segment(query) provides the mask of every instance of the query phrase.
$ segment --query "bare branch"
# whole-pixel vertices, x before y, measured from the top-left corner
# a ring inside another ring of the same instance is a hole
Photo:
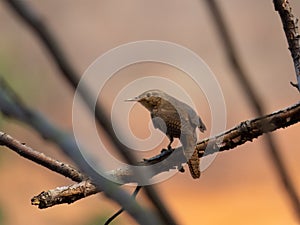
[[[53,171],[58,173],[71,179],[76,182],[81,182],[76,184],[68,186],[58,188],[44,192],[32,198],[32,205],[38,205],[39,208],[46,208],[58,204],[68,203],[69,204],[80,199],[96,193],[101,192],[85,175],[81,174],[78,170],[67,164],[59,161],[47,156],[44,154],[34,150],[30,147],[25,144],[20,142],[7,134],[0,132],[0,145],[4,145],[17,153],[21,156],[30,160]]]
[[[87,181],[83,181],[69,186],[60,187],[40,193],[39,195],[35,196],[31,199],[31,204],[34,205],[38,206],[38,208],[43,209],[54,206],[54,205],[63,204],[65,203],[70,204],[78,200],[91,195],[99,192],[93,184],[88,180]]]
[[[297,83],[295,84],[291,82],[292,86],[296,87],[300,93],[300,43],[299,41],[300,37],[298,29],[298,20],[292,13],[292,9],[290,5],[288,0],[273,0],[274,6],[275,6],[275,10],[279,13],[283,26],[284,31],[286,36],[293,61],[297,80]]]
[[[24,143],[22,143],[8,135],[2,132],[0,132],[0,145],[4,145],[11,149],[20,155],[32,161],[49,169],[62,175],[67,177],[76,182],[80,182],[87,179],[87,177],[78,171],[78,170],[71,166],[67,164],[51,158],[40,152],[36,151],[29,147]]]
[[[266,133],[272,132],[280,128],[285,128],[299,122],[300,120],[300,101],[296,104],[286,108],[264,116],[250,120],[242,122],[237,126],[232,129],[225,132],[215,137],[211,143],[209,143],[212,139],[208,139],[203,141],[197,145],[198,154],[201,156],[214,153],[213,148],[206,149],[206,146],[211,145],[217,146],[219,149],[219,151],[229,150],[243,144],[256,138]],[[205,150],[205,153],[202,151]]]

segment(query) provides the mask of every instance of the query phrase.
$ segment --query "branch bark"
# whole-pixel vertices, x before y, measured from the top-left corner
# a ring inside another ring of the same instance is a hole
[[[273,0],[274,6],[276,11],[278,11],[280,17],[282,22],[283,27],[288,43],[291,54],[294,64],[295,71],[296,73],[297,83],[295,84],[291,82],[292,86],[296,87],[300,93],[300,43],[299,41],[300,37],[298,27],[298,20],[292,13],[292,9],[288,0]]]
[[[82,182],[67,186],[62,187],[58,187],[54,189],[43,192],[38,195],[33,197],[31,200],[31,204],[34,205],[38,206],[38,208],[43,209],[51,207],[55,205],[67,203],[68,204],[70,204],[78,200],[99,192],[99,190],[97,190],[96,186],[91,183],[91,181],[87,180]]]
[[[66,163],[64,163],[47,156],[44,154],[33,149],[25,144],[2,132],[0,132],[0,145],[4,145],[6,146],[17,153],[21,156],[36,163],[62,175],[69,178],[74,181],[76,182],[80,182],[88,179],[88,177],[84,175],[72,166]]]

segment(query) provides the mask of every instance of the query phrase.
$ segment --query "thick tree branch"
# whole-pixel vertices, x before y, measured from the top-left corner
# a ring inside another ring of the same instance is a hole
[[[296,104],[286,108],[264,116],[250,120],[242,122],[237,126],[232,129],[225,132],[217,136],[212,139],[208,139],[203,141],[197,145],[198,154],[201,156],[214,153],[215,150],[220,151],[228,150],[236,147],[254,139],[266,133],[272,132],[280,128],[285,128],[296,123],[300,122],[300,101]],[[213,145],[215,147],[206,149],[208,145]],[[202,151],[205,150],[205,153]],[[217,147],[217,149],[213,148]]]
[[[297,82],[296,84],[295,84],[291,82],[292,85],[297,88],[300,93],[300,43],[299,41],[300,37],[298,27],[298,20],[292,13],[292,9],[288,0],[273,0],[274,6],[275,6],[275,10],[279,13],[283,26],[284,31],[286,36],[293,61],[296,74]]]
[[[39,195],[35,196],[31,199],[31,204],[37,206],[41,209],[43,209],[54,206],[54,205],[63,204],[65,203],[70,204],[78,200],[91,195],[99,192],[96,187],[96,186],[91,183],[91,181],[87,180],[88,181],[84,181],[68,186],[60,187],[40,193]]]
[[[276,112],[254,119],[242,122],[237,126],[218,135],[204,140],[198,143],[196,148],[199,157],[204,157],[207,155],[222,151],[233,149],[266,133],[290,126],[300,121],[300,102],[296,104]],[[102,190],[96,188],[89,180],[87,180],[80,183],[69,186],[56,188],[52,190],[46,191],[32,198],[32,204],[37,205],[41,208],[50,207],[57,204],[70,203],[99,192]],[[175,151],[170,150],[164,151],[160,154],[156,156],[138,163],[136,164],[143,166],[152,165],[164,161],[173,154],[172,160],[169,160],[159,168],[153,176],[159,174],[157,173],[168,171],[172,169],[177,169],[180,164],[185,163],[185,157],[183,156],[181,148],[177,148]],[[23,144],[6,134],[0,132],[0,144],[8,147],[17,152],[22,152],[21,155],[30,158],[27,154],[32,155],[26,150],[32,151],[32,149]],[[120,179],[129,183],[135,181],[134,173],[126,167],[123,167],[110,172],[110,174]],[[57,160],[50,160],[42,156],[41,161],[45,160],[47,162],[54,162]],[[65,173],[61,173],[62,170],[55,170],[59,173],[65,175]],[[39,162],[43,166],[46,162]],[[26,151],[23,151],[25,147]]]

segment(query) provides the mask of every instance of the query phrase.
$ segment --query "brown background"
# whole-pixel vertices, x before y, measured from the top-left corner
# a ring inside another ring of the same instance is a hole
[[[83,73],[93,60],[113,47],[133,41],[151,39],[170,41],[188,47],[202,57],[216,75],[224,93],[227,110],[227,128],[231,128],[241,121],[255,117],[227,61],[215,29],[204,1],[189,0],[141,1],[105,1],[35,0],[30,2],[59,39],[69,58],[79,72]],[[180,224],[296,224],[296,220],[282,185],[278,180],[264,145],[264,140],[261,138],[228,152],[221,153],[199,180],[193,180],[187,173],[179,174],[168,180],[155,186],[173,215]],[[279,17],[275,11],[271,0],[263,1],[228,0],[220,2],[243,64],[251,76],[250,79],[265,106],[268,113],[293,104],[299,100],[299,93],[288,83],[295,80],[292,62]],[[72,130],[71,113],[73,93],[63,80],[48,54],[33,34],[0,2],[0,72],[29,105],[39,110],[55,123],[67,130]],[[5,218],[5,224],[11,225],[24,224],[64,224],[81,225],[100,214],[105,218],[119,207],[101,195],[90,197],[71,205],[58,206],[41,211],[30,205],[30,198],[41,191],[70,183],[70,181],[18,156],[5,148],[1,148],[0,175],[1,182],[0,203]],[[300,187],[300,180],[298,175],[300,154],[298,144],[299,126],[295,125],[286,129],[274,133],[283,159],[296,186]],[[1,117],[1,129],[33,147],[61,160],[67,161],[54,145],[42,140],[32,129]],[[130,68],[120,73],[126,75],[147,69],[144,74],[165,74],[170,77],[174,69],[144,65]],[[294,14],[300,17],[300,4],[296,1],[291,1]],[[209,109],[197,107],[205,121],[209,121]],[[134,222],[124,214],[116,224],[131,224]],[[139,130],[142,136],[147,135],[138,121],[133,128]],[[137,121],[149,120],[143,110]],[[110,93],[108,87],[105,103],[110,104]],[[143,196],[138,199],[143,202]],[[190,94],[195,97],[195,93]]]

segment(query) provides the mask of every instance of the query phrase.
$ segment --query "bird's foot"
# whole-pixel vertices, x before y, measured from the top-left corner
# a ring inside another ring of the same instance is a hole
[[[184,173],[185,171],[184,167],[181,165],[179,167],[178,165],[178,170],[179,172]]]
[[[161,155],[162,154],[166,153],[169,149],[162,149],[161,151]]]
[[[168,145],[167,148],[169,150],[174,150],[174,147],[173,149],[171,145]]]

